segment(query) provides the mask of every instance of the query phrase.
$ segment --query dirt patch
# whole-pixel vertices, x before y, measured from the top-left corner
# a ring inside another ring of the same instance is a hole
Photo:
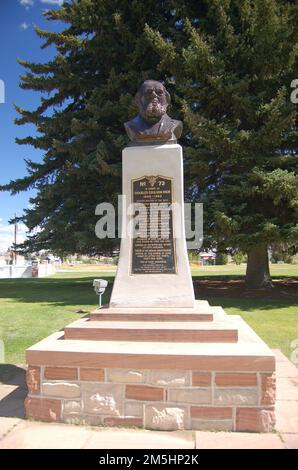
[[[298,301],[298,278],[288,278],[285,280],[273,280],[274,289],[247,289],[244,280],[232,280],[204,279],[200,280],[198,279],[194,280],[194,289],[197,297],[219,297],[240,298],[238,297],[247,298],[254,298],[270,300],[279,299],[286,299]]]

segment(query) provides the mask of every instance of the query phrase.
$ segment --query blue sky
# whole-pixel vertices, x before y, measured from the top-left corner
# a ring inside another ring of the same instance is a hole
[[[41,51],[42,42],[34,31],[34,25],[47,30],[53,31],[61,29],[61,24],[47,21],[42,15],[45,10],[51,8],[58,8],[64,0],[0,0],[0,79],[5,83],[5,103],[0,103],[0,184],[4,184],[15,178],[23,177],[26,173],[24,158],[40,161],[42,157],[42,153],[30,146],[20,146],[15,143],[15,138],[35,134],[35,127],[30,125],[22,126],[15,126],[14,121],[17,115],[13,105],[15,103],[25,109],[35,109],[39,102],[40,97],[39,93],[19,89],[19,75],[24,73],[24,69],[17,63],[17,57],[34,62],[47,62],[53,55],[55,51],[52,47]],[[28,205],[30,196],[34,195],[34,191],[31,191],[12,196],[7,192],[0,192],[0,252],[10,246],[13,240],[13,228],[8,225],[8,221],[16,212],[19,216]],[[18,242],[25,237],[25,226],[19,226]]]

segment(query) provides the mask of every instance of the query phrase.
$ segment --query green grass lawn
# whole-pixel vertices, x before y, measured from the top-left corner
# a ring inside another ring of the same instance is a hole
[[[253,301],[250,299],[243,299],[212,297],[208,297],[209,305],[219,305],[223,307],[227,314],[236,315],[240,315],[271,348],[280,349],[289,359],[292,351],[290,345],[293,340],[298,338],[298,303],[294,304],[288,301],[277,300],[273,300],[269,302],[261,299],[257,299]]]
[[[99,275],[73,273],[70,277],[62,273],[49,278],[37,279],[22,279],[0,280],[0,339],[4,340],[5,350],[5,360],[9,363],[24,363],[25,359],[24,351],[28,347],[51,333],[63,328],[68,323],[84,315],[75,312],[81,309],[88,311],[95,308],[98,299],[92,287],[92,279]],[[107,289],[106,300],[107,300],[111,289]]]
[[[95,268],[90,272],[62,272],[48,278],[40,279],[24,279],[0,280],[0,337],[3,341],[5,346],[5,362],[17,364],[25,363],[25,349],[53,332],[63,328],[66,324],[86,314],[76,312],[80,310],[90,311],[96,307],[98,299],[92,288],[92,282],[95,277],[104,278],[111,281],[104,295],[103,302],[108,302],[111,291],[111,286],[114,276],[114,272],[101,272]],[[290,344],[292,340],[298,338],[298,304],[291,300],[278,300],[266,301],[262,299],[251,300],[247,299],[207,297],[211,305],[222,305],[228,314],[239,314],[267,343],[271,347],[281,349],[289,358],[291,353]],[[244,274],[244,266],[212,266],[193,270],[193,274],[197,277],[222,276],[227,279]],[[272,272],[273,277],[298,277],[298,266],[286,265],[273,265]]]

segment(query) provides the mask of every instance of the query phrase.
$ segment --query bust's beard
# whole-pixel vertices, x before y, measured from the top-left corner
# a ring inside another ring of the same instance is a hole
[[[159,103],[154,103],[150,102],[147,107],[147,108],[142,110],[141,115],[146,121],[155,123],[159,121],[164,114],[166,113],[167,107],[166,105],[162,105]]]

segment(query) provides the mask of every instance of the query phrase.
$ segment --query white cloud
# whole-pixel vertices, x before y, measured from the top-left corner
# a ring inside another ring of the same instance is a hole
[[[6,251],[14,242],[14,225],[4,224],[1,221],[3,219],[0,219],[0,253]],[[22,223],[18,223],[17,238],[17,243],[19,243],[23,242],[26,238],[26,234],[28,231],[27,227]]]
[[[64,0],[39,0],[41,4],[46,4],[50,5],[55,6],[55,5],[60,6],[64,3]],[[27,10],[29,10],[32,6],[33,8],[34,2],[35,0],[19,0],[19,4],[25,8]]]
[[[40,0],[41,3],[46,4],[57,5],[61,6],[64,2],[64,0]]]
[[[34,0],[19,0],[20,5],[25,7],[26,11],[27,10],[34,5]]]
[[[30,26],[31,25],[25,22],[23,22],[20,26],[20,28],[24,30],[24,31],[28,29]]]

